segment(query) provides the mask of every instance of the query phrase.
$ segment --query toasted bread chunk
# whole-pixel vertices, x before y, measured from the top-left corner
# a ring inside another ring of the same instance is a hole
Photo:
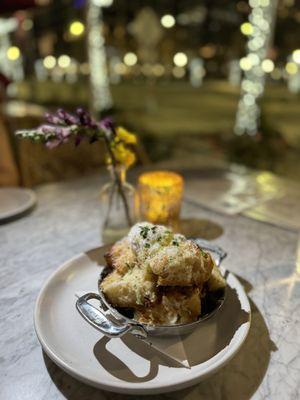
[[[140,268],[136,266],[130,269],[123,275],[117,270],[112,271],[109,275],[105,277],[101,284],[101,288],[107,299],[113,306],[120,307],[130,307],[135,308],[142,305],[148,304],[156,300],[156,283],[153,274],[145,268]]]
[[[209,280],[207,282],[208,287],[209,291],[215,291],[221,289],[222,289],[226,286],[226,282],[221,273],[218,267],[214,264]]]
[[[149,259],[149,265],[153,273],[158,276],[158,286],[200,286],[209,279],[213,266],[213,262],[209,254],[202,251],[194,242],[188,240],[180,242],[175,245],[170,245],[162,248],[156,252],[154,256]]]
[[[139,322],[151,325],[172,325],[189,323],[197,320],[201,311],[200,288],[169,288],[162,295],[160,301],[146,308],[136,309],[134,318]]]
[[[125,236],[125,238],[115,243],[111,248],[109,252],[105,254],[105,258],[109,267],[117,270],[122,276],[131,269],[136,263],[136,256],[132,249],[128,239]]]

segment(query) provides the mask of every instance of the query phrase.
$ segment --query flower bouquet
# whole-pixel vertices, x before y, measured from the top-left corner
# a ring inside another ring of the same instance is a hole
[[[88,140],[90,144],[102,139],[105,143],[107,152],[106,157],[106,162],[109,168],[111,175],[111,182],[103,187],[101,192],[102,204],[104,208],[103,217],[104,224],[103,228],[111,233],[111,240],[116,239],[116,236],[122,236],[130,227],[134,222],[134,188],[126,182],[126,170],[135,163],[136,159],[134,148],[137,142],[136,136],[122,127],[116,127],[111,118],[107,117],[99,121],[94,120],[89,113],[81,108],[78,108],[74,114],[68,112],[64,110],[60,109],[53,113],[47,113],[45,116],[46,122],[35,129],[27,130],[18,130],[15,135],[37,142],[44,143],[50,150],[72,140],[77,147],[84,140]],[[110,240],[107,237],[105,241]]]

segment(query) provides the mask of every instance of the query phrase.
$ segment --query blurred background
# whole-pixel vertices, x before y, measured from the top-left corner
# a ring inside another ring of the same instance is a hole
[[[38,144],[17,140],[14,136],[15,129],[35,127],[40,124],[46,111],[62,107],[70,111],[79,106],[92,110],[95,116],[113,115],[116,121],[139,135],[139,163],[175,166],[218,166],[235,163],[259,169],[265,169],[293,179],[300,178],[300,3],[293,0],[252,0],[248,1],[210,0],[130,0],[0,0],[0,184],[19,184],[27,186],[70,178],[97,170],[103,163],[104,155],[99,143],[83,145],[75,149],[71,143],[50,151]]]

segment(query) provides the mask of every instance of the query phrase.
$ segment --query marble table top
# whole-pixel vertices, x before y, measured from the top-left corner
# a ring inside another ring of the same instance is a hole
[[[112,400],[140,399],[140,396],[128,396],[100,391],[77,381],[58,368],[42,351],[35,334],[33,324],[33,311],[35,300],[44,281],[59,265],[76,254],[100,244],[100,231],[99,190],[101,183],[96,176],[70,182],[44,185],[36,189],[38,205],[30,214],[0,227],[0,395],[0,400],[52,400],[61,399],[84,400],[108,399]],[[227,250],[229,254],[224,265],[238,276],[246,288],[251,302],[253,317],[249,336],[238,354],[218,373],[194,387],[173,393],[147,397],[154,400],[163,399],[197,400],[206,399],[229,400],[258,399],[283,400],[300,398],[300,254],[299,233],[273,226],[241,216],[224,216],[192,204],[184,203],[182,212],[183,218],[199,218],[208,229],[214,242]]]

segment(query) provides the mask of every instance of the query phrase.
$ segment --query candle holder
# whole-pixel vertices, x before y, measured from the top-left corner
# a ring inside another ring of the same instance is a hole
[[[138,204],[140,219],[148,221],[153,223],[166,225],[176,229],[178,225],[183,191],[183,178],[177,173],[166,171],[154,171],[152,172],[146,172],[139,177],[138,184]]]

